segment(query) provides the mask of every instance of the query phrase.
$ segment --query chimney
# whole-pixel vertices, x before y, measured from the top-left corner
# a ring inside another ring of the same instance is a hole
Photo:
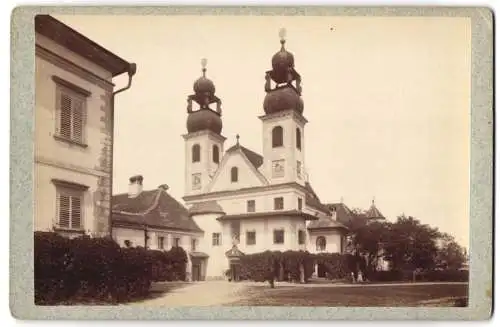
[[[158,188],[164,190],[162,191],[167,191],[169,188],[170,187],[166,184],[162,184],[158,186]]]
[[[141,175],[136,175],[129,178],[130,183],[129,186],[129,191],[128,193],[129,197],[135,197],[139,195],[142,191],[143,187],[143,176]]]

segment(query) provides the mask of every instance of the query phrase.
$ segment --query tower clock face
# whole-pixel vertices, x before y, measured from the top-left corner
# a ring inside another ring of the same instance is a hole
[[[199,189],[201,186],[201,174],[193,174],[192,179],[192,185],[193,189]]]
[[[272,165],[273,175],[275,177],[283,177],[284,175],[284,160],[275,160],[277,161],[273,161]]]

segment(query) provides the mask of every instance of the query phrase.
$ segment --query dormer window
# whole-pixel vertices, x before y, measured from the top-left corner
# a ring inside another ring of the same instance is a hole
[[[231,182],[233,183],[238,182],[238,168],[236,167],[232,167],[231,170]]]
[[[277,126],[273,128],[272,133],[272,148],[284,146],[283,145],[283,129],[281,126]]]

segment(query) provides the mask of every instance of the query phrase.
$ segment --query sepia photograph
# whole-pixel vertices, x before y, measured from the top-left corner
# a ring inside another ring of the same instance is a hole
[[[209,15],[74,14],[53,12],[34,15],[33,204],[33,304],[37,307],[139,307],[155,310],[186,307],[294,307],[465,308],[470,306],[471,194],[473,27],[470,17],[435,15],[392,16]]]

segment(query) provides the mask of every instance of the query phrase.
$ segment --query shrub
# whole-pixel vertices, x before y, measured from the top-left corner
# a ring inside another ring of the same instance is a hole
[[[305,282],[311,277],[314,270],[314,260],[312,255],[306,251],[288,251],[284,252],[274,251],[266,251],[264,252],[244,255],[241,259],[240,264],[241,264],[240,277],[242,279],[257,281],[261,282],[268,281],[272,278],[283,281],[300,282],[303,273]]]
[[[327,272],[327,278],[332,280],[337,279],[344,279],[348,277],[350,272],[350,267],[349,263],[353,256],[336,253],[319,253],[314,255],[314,259],[318,264],[322,264],[325,268]]]
[[[185,280],[185,275],[187,256],[183,248],[174,248],[166,252],[147,250],[143,248],[122,248],[110,238],[92,238],[84,236],[73,239],[69,239],[50,232],[34,232],[34,252],[35,304],[55,304],[69,301],[78,302],[90,300],[94,301],[115,303],[128,301],[148,294],[152,281],[175,280]]]

